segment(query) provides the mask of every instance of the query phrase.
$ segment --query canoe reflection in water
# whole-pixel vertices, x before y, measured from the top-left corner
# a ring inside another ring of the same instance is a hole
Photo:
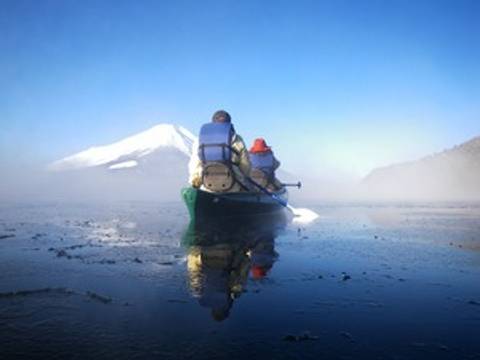
[[[217,321],[223,321],[228,317],[234,301],[244,292],[249,276],[254,280],[259,280],[267,276],[278,256],[274,248],[275,237],[286,227],[286,217],[282,214],[273,215],[251,218],[240,218],[224,219],[220,222],[191,222],[183,237],[183,244],[187,249],[187,263],[189,287],[192,294],[199,302],[201,306],[210,308],[212,317]]]

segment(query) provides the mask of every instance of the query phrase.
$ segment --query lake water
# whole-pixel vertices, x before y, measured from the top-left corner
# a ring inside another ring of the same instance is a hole
[[[296,224],[287,219],[261,219],[254,223],[189,224],[187,211],[181,203],[123,203],[99,205],[32,204],[0,205],[0,358],[50,359],[54,358],[177,359],[263,358],[298,359],[480,359],[480,206],[471,204],[429,205],[386,205],[332,204],[312,207],[321,216],[311,224]]]

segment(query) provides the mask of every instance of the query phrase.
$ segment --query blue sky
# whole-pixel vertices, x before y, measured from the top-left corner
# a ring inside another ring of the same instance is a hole
[[[294,172],[312,171],[316,174],[338,173],[361,176],[373,167],[416,158],[446,148],[480,134],[480,1],[379,1],[85,1],[38,1],[0,0],[0,163],[43,164],[93,145],[115,141],[161,122],[178,123],[196,132],[216,108],[224,108],[231,113],[238,131],[249,141],[258,136],[265,136],[287,168]]]

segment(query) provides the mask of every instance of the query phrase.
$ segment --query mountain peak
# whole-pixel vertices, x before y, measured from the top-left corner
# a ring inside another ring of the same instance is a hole
[[[177,125],[162,123],[154,126],[147,130],[114,143],[108,145],[94,146],[75,154],[66,157],[50,164],[49,169],[57,171],[64,170],[78,169],[106,165],[115,166],[115,163],[124,163],[130,161],[131,165],[138,159],[151,153],[161,148],[165,148],[174,149],[189,157],[192,150],[192,145],[196,138],[191,132],[183,127]]]

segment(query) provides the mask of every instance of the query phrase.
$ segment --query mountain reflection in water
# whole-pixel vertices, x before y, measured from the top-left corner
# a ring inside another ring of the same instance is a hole
[[[249,275],[254,282],[267,276],[278,256],[275,250],[275,238],[287,226],[286,218],[283,214],[279,215],[227,220],[222,222],[191,222],[183,237],[182,241],[187,250],[187,264],[189,289],[193,297],[197,298],[200,305],[210,309],[212,318],[218,321],[223,321],[228,317],[233,303],[245,290]]]

